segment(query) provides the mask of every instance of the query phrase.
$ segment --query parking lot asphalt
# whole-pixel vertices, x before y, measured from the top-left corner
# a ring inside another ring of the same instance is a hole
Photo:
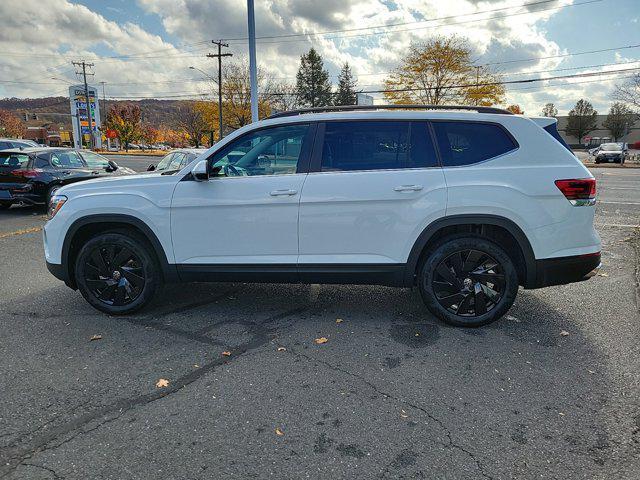
[[[599,191],[597,226],[603,241],[603,274],[587,282],[538,290],[522,290],[508,316],[490,326],[470,330],[451,328],[435,320],[424,308],[417,292],[382,287],[254,284],[168,285],[151,308],[128,318],[114,318],[94,311],[81,296],[47,274],[38,227],[43,224],[42,211],[24,207],[0,213],[0,399],[0,479],[163,478],[409,478],[468,479],[485,478],[640,479],[640,409],[639,312],[640,236],[634,227],[640,223],[640,170],[596,169]],[[321,345],[313,342],[322,336],[329,340]]]

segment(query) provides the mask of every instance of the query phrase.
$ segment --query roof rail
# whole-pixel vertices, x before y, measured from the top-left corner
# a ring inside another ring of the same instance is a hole
[[[299,115],[309,113],[328,113],[335,112],[358,111],[387,110],[454,110],[473,111],[479,113],[508,114],[512,115],[513,113],[507,110],[495,107],[479,106],[457,105],[420,105],[411,104],[407,105],[351,105],[339,106],[317,107],[306,108],[287,111],[276,113],[266,118],[271,119]]]

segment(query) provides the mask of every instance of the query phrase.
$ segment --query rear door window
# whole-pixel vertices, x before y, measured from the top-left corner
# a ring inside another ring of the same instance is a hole
[[[52,152],[50,159],[52,165],[58,168],[69,169],[74,169],[85,168],[85,165],[80,155],[73,151],[65,151],[61,152]]]
[[[347,121],[343,122],[326,122],[321,164],[321,171],[342,171],[381,170],[428,167],[436,166],[437,162],[426,123],[414,122],[372,121]]]
[[[444,166],[463,166],[481,162],[515,150],[518,146],[502,127],[496,124],[476,122],[442,122],[438,121],[433,123],[442,160]]]

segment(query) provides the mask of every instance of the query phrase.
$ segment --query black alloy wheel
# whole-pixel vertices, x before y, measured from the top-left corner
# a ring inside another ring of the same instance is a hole
[[[431,313],[450,325],[469,327],[476,327],[488,324],[500,318],[512,305],[517,294],[519,283],[517,271],[512,259],[501,246],[488,238],[461,233],[444,238],[430,248],[418,273],[418,284],[422,298]]]
[[[78,288],[83,296],[94,308],[112,315],[129,314],[141,308],[152,300],[162,281],[159,265],[152,248],[145,238],[133,231],[115,231],[100,234],[88,240],[81,249],[75,261],[75,278]]]
[[[494,308],[501,300],[505,283],[505,276],[502,266],[491,256],[481,251],[469,249],[456,252],[450,255],[439,263],[432,278],[432,288],[440,305],[456,315],[473,317],[483,315]]]
[[[85,283],[96,298],[107,305],[114,306],[122,306],[130,304],[137,299],[143,290],[146,282],[145,274],[142,261],[134,252],[125,246],[117,245],[104,245],[95,247],[85,261],[84,266]]]

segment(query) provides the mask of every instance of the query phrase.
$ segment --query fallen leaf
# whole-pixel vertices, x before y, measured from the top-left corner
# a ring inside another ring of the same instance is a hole
[[[608,273],[605,272],[597,274],[602,277],[608,277],[609,275]]]
[[[222,354],[224,356],[231,356],[231,352],[229,351],[223,351]]]
[[[276,435],[281,436],[285,435],[284,434],[284,432],[278,428],[276,428],[275,431]]]
[[[563,331],[560,332],[560,335],[563,336],[568,336],[570,335],[568,331],[563,330]]]
[[[103,339],[102,338],[102,335],[98,334],[93,335],[90,339],[90,341],[94,341]]]
[[[325,337],[319,337],[321,338],[317,338],[313,341],[317,344],[323,344],[328,342],[328,339]]]
[[[198,364],[194,364],[193,367],[196,368],[200,368],[200,367]]]
[[[588,370],[588,373],[591,374],[595,374],[596,372],[592,370]]]
[[[168,387],[169,383],[169,381],[165,379],[161,378],[156,382],[156,387],[159,388],[163,388]]]
[[[286,348],[284,347],[279,347],[278,346],[277,351],[281,352],[286,351]]]
[[[559,412],[560,417],[561,416],[565,416],[565,415],[563,412]]]
[[[417,337],[421,335],[419,333],[415,333],[416,338]]]
[[[341,318],[337,318],[336,320],[336,324],[342,323],[343,321],[343,319]]]

